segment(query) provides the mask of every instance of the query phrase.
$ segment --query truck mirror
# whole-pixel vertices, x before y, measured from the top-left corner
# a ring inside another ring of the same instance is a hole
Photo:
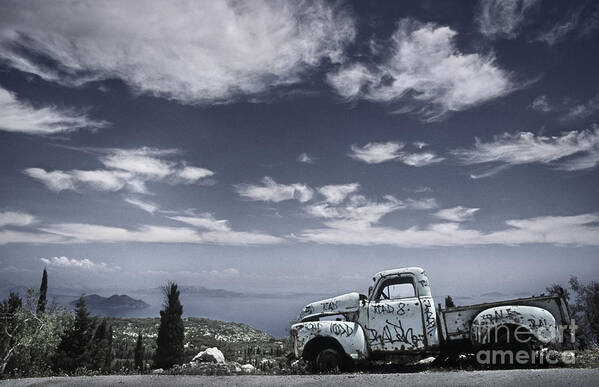
[[[372,294],[373,290],[373,286],[369,286],[368,291],[368,296],[370,297]]]

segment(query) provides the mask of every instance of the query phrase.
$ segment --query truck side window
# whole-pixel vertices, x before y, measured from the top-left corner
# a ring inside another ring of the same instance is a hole
[[[376,297],[377,300],[384,299],[388,299],[411,298],[416,296],[412,278],[403,276],[405,277],[397,277],[386,280],[380,288],[378,293]]]

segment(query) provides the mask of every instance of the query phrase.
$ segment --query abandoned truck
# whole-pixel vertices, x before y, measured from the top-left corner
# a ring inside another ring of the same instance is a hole
[[[302,358],[312,364],[315,370],[324,371],[349,368],[358,363],[381,361],[402,364],[449,352],[471,352],[487,347],[517,350],[526,348],[529,352],[558,343],[560,336],[572,334],[561,330],[571,322],[566,301],[560,296],[542,296],[466,306],[441,308],[440,303],[436,308],[431,292],[430,283],[425,271],[417,266],[379,272],[375,275],[367,296],[357,293],[350,293],[309,304],[301,312],[297,323],[293,324],[290,331],[295,358]]]

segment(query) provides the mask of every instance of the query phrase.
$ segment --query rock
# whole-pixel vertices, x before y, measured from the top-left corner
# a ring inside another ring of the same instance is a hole
[[[165,371],[161,368],[157,368],[159,369],[155,369],[151,372],[154,374],[161,374]]]
[[[244,371],[242,372],[250,373],[254,371],[255,369],[255,367],[253,365],[249,364],[244,364],[246,365],[242,365],[241,368]]]
[[[225,363],[225,358],[222,352],[216,347],[212,347],[200,352],[193,358],[192,362],[204,362],[221,363]]]
[[[415,363],[413,364],[420,365],[427,365],[432,363],[437,359],[434,357],[429,357],[422,359],[418,361]]]

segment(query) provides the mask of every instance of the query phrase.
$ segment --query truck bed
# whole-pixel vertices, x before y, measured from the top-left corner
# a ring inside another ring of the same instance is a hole
[[[439,320],[441,335],[446,341],[470,340],[470,329],[473,319],[482,311],[489,308],[508,305],[522,305],[539,307],[547,310],[555,317],[557,324],[564,325],[570,323],[570,316],[567,304],[560,296],[551,295],[545,296],[523,298],[494,302],[477,304],[468,306],[459,306],[447,308],[441,308],[439,303],[437,310]]]

